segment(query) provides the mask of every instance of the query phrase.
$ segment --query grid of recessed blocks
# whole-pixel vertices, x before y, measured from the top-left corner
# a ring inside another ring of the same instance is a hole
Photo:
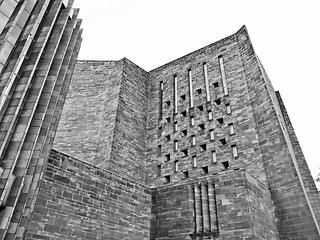
[[[187,69],[185,73],[179,74],[174,74],[159,83],[158,89],[159,93],[159,114],[157,134],[157,144],[155,148],[158,160],[156,171],[158,177],[163,178],[163,183],[167,183],[172,181],[171,175],[176,174],[180,175],[177,179],[186,179],[192,176],[198,175],[199,171],[203,174],[209,174],[209,168],[211,172],[218,172],[230,168],[232,159],[238,158],[238,153],[236,141],[234,136],[236,133],[234,124],[232,118],[232,106],[229,99],[229,92],[224,67],[223,56],[220,55],[214,60],[219,62],[219,68],[215,69],[210,62],[201,62]]]

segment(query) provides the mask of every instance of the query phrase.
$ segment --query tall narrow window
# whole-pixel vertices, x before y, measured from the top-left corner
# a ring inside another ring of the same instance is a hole
[[[212,151],[211,152],[211,156],[213,164],[214,163],[218,162],[217,161],[216,151],[214,150]]]
[[[176,121],[174,121],[174,129],[173,129],[175,133],[178,129],[178,122]]]
[[[158,155],[161,155],[161,145],[158,145],[157,152]]]
[[[196,142],[195,137],[195,135],[192,135],[191,138],[191,145],[194,146],[195,146]]]
[[[214,130],[212,128],[210,131],[209,129],[210,140],[214,140],[215,136],[214,134]]]
[[[174,79],[174,112],[176,115],[177,111],[177,107],[178,103],[177,92],[178,91],[177,88],[178,90],[177,83],[177,77],[175,74]]]
[[[192,156],[192,164],[195,169],[197,166],[197,162],[196,155]]]
[[[234,135],[235,133],[234,127],[233,123],[230,123],[229,126],[229,131],[230,135]]]
[[[226,106],[226,110],[227,114],[231,114],[231,108],[230,103],[227,103]]]
[[[195,121],[193,115],[191,118],[190,116],[190,120],[191,122],[190,121],[191,126],[194,126],[195,125]]]
[[[161,164],[157,165],[157,175],[158,177],[161,176]]]
[[[208,120],[212,120],[213,118],[213,113],[211,109],[209,109],[208,112]]]
[[[221,55],[217,58],[219,58],[220,68],[222,80],[223,89],[225,97],[227,94],[228,96],[228,91],[226,79],[224,65],[223,59]]]
[[[234,158],[238,157],[238,151],[236,145],[233,145],[231,146],[232,150],[233,157],[236,157]]]
[[[178,161],[174,161],[174,172],[178,172]]]
[[[159,120],[163,119],[162,118],[162,113],[163,111],[162,109],[163,105],[162,107],[163,103],[163,81],[160,82],[159,93]]]
[[[193,105],[193,93],[192,78],[192,73],[191,69],[188,69],[188,74],[189,84],[189,88],[190,102],[190,106],[192,109]]]
[[[206,91],[206,97],[208,103],[210,100],[210,93],[208,79],[207,68],[207,64],[205,63],[203,63],[203,68],[204,76]]]
[[[174,151],[177,151],[178,149],[178,141],[176,140],[174,140]]]

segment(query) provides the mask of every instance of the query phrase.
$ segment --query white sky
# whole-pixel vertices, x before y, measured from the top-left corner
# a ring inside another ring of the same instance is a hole
[[[320,102],[319,79],[318,75],[320,51],[320,0],[314,0],[187,0],[75,0],[74,7],[80,7],[80,16],[83,20],[82,27],[84,29],[82,46],[78,59],[83,60],[117,60],[126,57],[144,69],[148,71],[168,62],[230,35],[239,30],[243,25],[247,27],[253,46],[274,86],[281,94],[310,168],[311,172],[315,175],[320,164],[319,159],[320,147],[319,106]]]

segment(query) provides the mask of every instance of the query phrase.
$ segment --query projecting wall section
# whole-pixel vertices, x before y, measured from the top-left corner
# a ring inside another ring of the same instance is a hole
[[[258,59],[255,54],[247,32],[244,28],[237,33],[239,45],[239,49],[245,70],[245,77],[249,92],[249,96],[252,100],[252,104],[258,132],[258,138],[267,175],[267,182],[270,188],[273,202],[275,206],[275,210],[280,239],[319,239],[319,234],[316,225],[314,211],[310,204],[309,196],[305,194],[306,186],[301,176],[302,173],[299,168],[299,162],[305,161],[302,158],[298,161],[283,117],[277,99],[275,92]]]
[[[211,237],[215,239],[279,239],[274,216],[274,209],[268,188],[262,183],[244,170],[229,170],[210,177],[204,177],[200,178],[196,181],[187,181],[183,183],[165,186],[157,188],[152,191],[152,209],[151,232],[151,239],[199,239]]]
[[[113,140],[109,163],[109,170],[141,183],[145,183],[145,161],[146,143],[147,135],[146,126],[148,103],[148,94],[149,74],[139,67],[127,59],[122,59],[123,69],[118,104]],[[105,168],[105,162],[101,161],[98,166]],[[106,106],[110,103],[106,102]],[[106,110],[105,114],[109,114]]]
[[[320,224],[320,202],[319,193],[317,189],[306,161],[300,145],[291,122],[280,94],[279,92],[276,92],[277,100],[278,100],[281,111],[290,139],[292,145],[299,169],[301,173],[302,180],[305,186],[306,191],[308,195],[310,202],[318,221],[318,224]]]
[[[31,220],[28,226],[26,237],[25,239],[48,239],[53,240],[64,239],[77,240],[94,239],[149,240],[151,199],[151,192],[143,186],[113,173],[96,167],[88,163],[83,162],[54,150],[51,153]]]
[[[149,74],[125,58],[117,62],[111,61],[79,61],[76,67],[56,136],[54,147],[61,151],[65,152],[81,159],[85,159],[90,162],[102,168],[107,169],[119,174],[124,175],[143,183],[145,179],[146,124],[147,115]]]
[[[98,150],[110,148],[115,119],[120,83],[120,72],[116,61],[77,61],[71,83],[64,106],[61,119],[59,125],[55,138],[54,147],[59,150],[81,159],[92,162],[96,157]],[[103,137],[105,134],[111,135],[107,139]],[[109,103],[107,110],[105,105],[106,101]],[[108,110],[108,114],[104,113]]]
[[[244,168],[266,183],[266,175],[262,155],[259,146],[258,131],[256,127],[254,111],[245,78],[245,73],[238,47],[237,38],[235,34],[171,62],[150,72],[152,78],[148,122],[148,146],[147,161],[148,183],[152,186],[160,186],[170,178],[170,182],[178,182],[186,178],[192,178],[204,174],[217,173],[232,168]]]

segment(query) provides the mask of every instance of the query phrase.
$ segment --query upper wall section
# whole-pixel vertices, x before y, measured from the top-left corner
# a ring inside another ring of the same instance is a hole
[[[110,169],[117,173],[125,175],[140,182],[144,182],[145,176],[146,127],[147,117],[149,74],[127,59],[123,59],[119,61],[78,61],[73,77],[56,137],[54,147],[59,150],[95,164],[101,168]]]
[[[72,80],[59,124],[54,143],[54,147],[75,157],[83,159],[90,162],[95,159],[97,150],[102,132],[107,132],[112,136],[110,133],[114,127],[115,118],[118,101],[117,97],[120,87],[120,68],[116,61],[78,61],[76,65]],[[105,104],[107,97],[109,104],[108,115],[106,121],[110,120],[110,124],[102,128],[104,118]],[[111,79],[108,81],[105,79]]]
[[[176,182],[188,178],[195,178],[200,175],[215,173],[231,168],[244,168],[265,182],[266,178],[262,157],[257,136],[257,126],[252,105],[252,101],[246,81],[246,77],[238,43],[238,38],[242,38],[251,45],[245,26],[237,32],[237,33],[162,66],[150,72],[152,80],[151,86],[148,123],[148,152],[147,157],[148,183],[152,186],[160,185],[168,181]]]

